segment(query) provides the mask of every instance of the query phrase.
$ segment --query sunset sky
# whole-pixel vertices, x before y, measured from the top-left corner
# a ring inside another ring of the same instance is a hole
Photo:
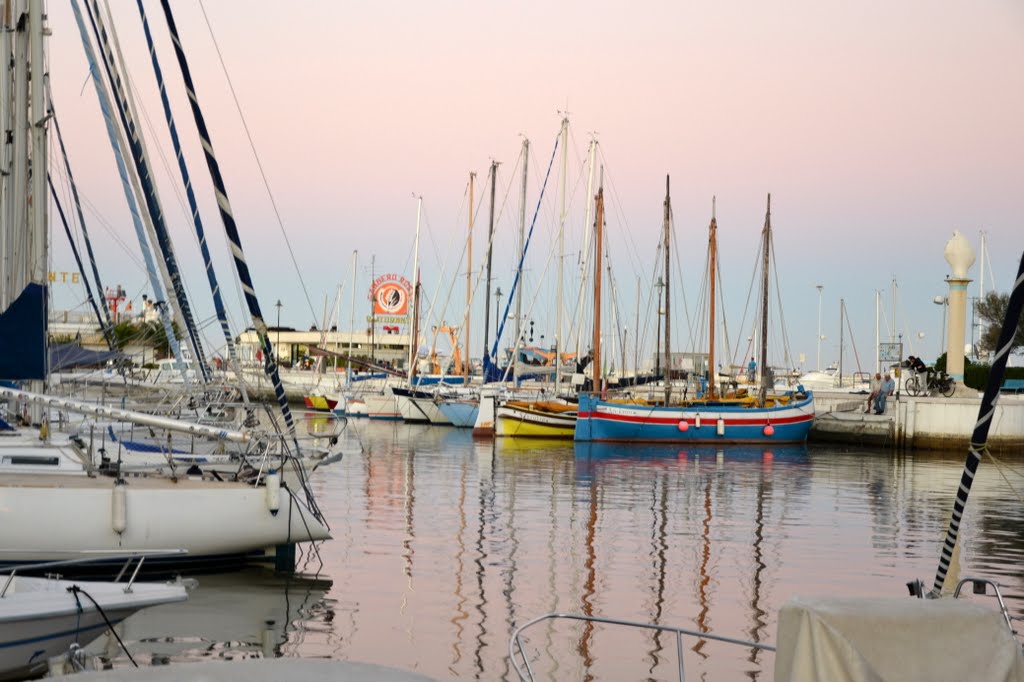
[[[726,314],[739,337],[768,193],[789,349],[813,370],[821,284],[822,365],[839,358],[839,299],[845,300],[861,367],[872,368],[876,290],[882,292],[884,341],[892,321],[892,282],[897,281],[895,322],[911,353],[936,357],[943,311],[931,299],[947,292],[943,246],[958,229],[980,250],[979,233],[988,233],[985,289],[1008,290],[1024,246],[1024,96],[1019,72],[1024,60],[1024,5],[1008,0],[974,3],[819,1],[625,4],[608,2],[384,3],[175,1],[177,19],[266,317],[274,325],[280,298],[282,324],[302,328],[319,323],[326,302],[342,286],[341,328],[349,327],[352,251],[358,250],[356,327],[366,314],[371,272],[411,275],[417,195],[423,197],[421,264],[426,296],[435,299],[436,318],[458,323],[465,295],[466,192],[469,172],[477,172],[473,270],[481,265],[487,225],[486,176],[491,159],[499,160],[494,280],[506,293],[512,286],[521,179],[517,165],[523,136],[531,140],[527,215],[531,217],[564,111],[570,119],[566,277],[573,302],[587,194],[584,163],[591,136],[600,141],[608,209],[608,240],[618,290],[620,326],[634,326],[638,282],[642,300],[650,294],[667,175],[671,176],[675,234],[688,306],[696,308],[713,195],[717,200]],[[55,104],[107,285],[122,284],[136,299],[148,289],[69,3],[50,2],[50,75]],[[144,127],[195,308],[207,320],[213,309],[177,175],[135,2],[114,2],[114,18],[131,75],[151,126]],[[146,3],[178,125],[237,330],[245,326],[209,181],[158,1]],[[551,341],[560,175],[557,158],[528,257],[523,306]],[[282,234],[208,29],[207,16],[285,228]],[[61,231],[55,224],[53,271],[75,269]],[[56,308],[81,306],[83,290],[66,284],[55,286]],[[682,346],[689,333],[677,317],[672,333]],[[846,367],[855,362],[847,332]],[[472,314],[482,317],[481,292]]]

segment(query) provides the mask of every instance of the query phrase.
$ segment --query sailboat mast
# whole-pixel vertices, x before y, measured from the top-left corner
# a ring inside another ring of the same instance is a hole
[[[420,286],[419,267],[419,250],[422,204],[422,196],[417,196],[417,213],[414,249],[413,280],[413,317],[410,338],[409,356],[407,372],[410,389],[413,385],[417,352],[418,338]]]
[[[492,161],[490,169],[491,186],[490,191],[489,226],[486,264],[486,283],[484,324],[484,352],[483,356],[484,374],[484,380],[487,380],[487,370],[490,363],[489,354],[489,331],[492,259],[495,203],[497,161]]]
[[[671,327],[670,304],[670,270],[670,222],[671,212],[670,189],[670,177],[666,174],[666,196],[664,202],[664,249],[665,255],[664,274],[665,296],[665,328],[664,337],[665,353],[664,357],[665,377],[665,404],[668,405],[671,393],[671,360],[670,331]]]
[[[470,372],[470,364],[471,316],[472,288],[472,239],[474,220],[474,184],[476,173],[471,171],[469,181],[469,200],[468,223],[467,252],[466,297],[466,319],[464,332],[465,336],[464,349],[464,358],[462,371],[464,379],[468,383]]]
[[[709,227],[709,245],[708,249],[709,257],[709,341],[708,368],[708,397],[713,399],[715,395],[715,349],[716,275],[717,247],[717,227],[715,213],[715,200],[713,196],[713,208],[711,221]]]
[[[568,145],[567,140],[569,122],[567,117],[563,117],[561,125],[562,149],[562,154],[560,212],[558,240],[558,253],[556,299],[556,320],[554,349],[555,375],[555,396],[560,395],[561,375],[561,357],[563,349],[562,338],[562,323],[564,288],[564,229],[566,216],[567,170]]]
[[[348,359],[346,373],[346,386],[351,386],[352,376],[352,339],[354,332],[355,300],[356,280],[357,266],[358,250],[354,250],[352,260],[352,282],[350,296],[350,320],[347,349],[347,353]]]
[[[770,206],[771,198],[769,192],[767,202],[766,217],[763,231],[762,294],[762,307],[759,373],[760,385],[760,401],[763,406],[767,397],[768,383],[767,356],[770,300],[769,293],[770,279],[771,237]]]
[[[596,215],[594,227],[595,233],[595,264],[594,271],[595,275],[594,294],[594,317],[592,375],[593,379],[593,390],[603,394],[603,389],[601,377],[601,310],[602,258],[603,241],[602,237],[604,216],[603,179],[596,198]]]
[[[0,301],[0,309],[6,310],[9,302],[8,292],[10,267],[9,258],[11,245],[9,241],[14,235],[13,208],[11,198],[12,169],[11,165],[12,139],[5,133],[0,143],[0,220]],[[7,131],[13,130],[12,111],[12,81],[13,71],[11,64],[13,27],[12,20],[12,0],[3,0],[0,30],[0,55],[3,55],[3,71],[0,75],[0,130]]]
[[[845,302],[842,297],[840,300],[840,319],[839,342],[839,362],[838,367],[839,387],[843,387],[843,361],[844,339]]]
[[[47,261],[49,232],[47,222],[47,163],[48,159],[44,86],[47,78],[44,56],[44,25],[43,0],[31,0],[29,7],[31,70],[30,82],[31,130],[31,170],[32,229],[30,233],[29,250],[30,266],[29,281],[45,288],[47,283]],[[31,408],[33,423],[42,423],[46,408],[34,404]],[[48,334],[43,333],[43,364],[45,372],[49,372]],[[39,392],[44,391],[44,379],[34,379],[29,382],[29,390]]]
[[[528,174],[529,140],[524,138],[522,146],[522,176],[519,232],[517,253],[522,254],[524,249]],[[516,301],[515,322],[515,344],[519,345],[522,335],[521,323],[522,325],[521,308],[522,297],[517,289],[509,294],[515,296]],[[518,278],[522,278],[522,261],[520,257]]]

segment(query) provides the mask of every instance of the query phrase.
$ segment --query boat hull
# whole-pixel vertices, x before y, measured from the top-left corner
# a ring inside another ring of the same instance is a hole
[[[479,400],[442,400],[438,405],[439,410],[442,412],[452,425],[461,428],[473,428],[476,422],[479,411]]]
[[[277,499],[267,487],[180,477],[176,481],[165,477],[127,477],[127,483],[117,486],[113,478],[54,475],[30,475],[12,474],[0,486],[0,546],[5,549],[0,561],[6,564],[26,563],[77,558],[82,551],[103,552],[184,549],[187,562],[227,555],[244,555],[283,545],[331,537],[328,530],[299,499],[282,488]]]
[[[581,393],[578,417],[574,437],[576,441],[619,442],[741,443],[805,443],[815,416],[813,395],[809,393],[803,398],[794,397],[790,403],[766,408],[747,407],[725,404],[693,405],[682,407],[665,407],[619,403],[600,400],[597,395]]]
[[[504,405],[497,408],[495,416],[495,435],[499,437],[523,437],[573,440],[577,420],[575,413],[563,413],[547,412],[526,407]]]

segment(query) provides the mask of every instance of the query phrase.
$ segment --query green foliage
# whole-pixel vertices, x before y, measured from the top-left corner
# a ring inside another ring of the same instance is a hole
[[[984,329],[978,342],[980,351],[995,352],[1005,317],[1010,295],[991,291],[976,303],[975,313],[982,321]],[[1010,348],[1011,353],[1024,347],[1024,327],[1018,319],[1016,329]]]
[[[119,322],[114,327],[113,332],[118,348],[125,348],[128,344],[152,347],[158,357],[166,357],[170,355],[170,346],[163,325],[158,321],[143,322],[136,320]],[[176,338],[180,338],[180,334],[175,324],[173,330]]]
[[[969,365],[965,364],[964,383],[971,388],[984,392],[988,382],[991,366],[986,364],[973,363]],[[1010,379],[1024,379],[1024,367],[1007,367],[1004,373],[1003,380]]]

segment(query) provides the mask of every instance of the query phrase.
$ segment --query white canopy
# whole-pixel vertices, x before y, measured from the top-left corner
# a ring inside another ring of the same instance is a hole
[[[986,605],[961,599],[926,600],[909,598],[795,598],[782,607],[779,618],[774,679],[778,682],[824,680],[835,682],[909,680],[955,680],[1024,682],[1024,653],[1000,612]]]

